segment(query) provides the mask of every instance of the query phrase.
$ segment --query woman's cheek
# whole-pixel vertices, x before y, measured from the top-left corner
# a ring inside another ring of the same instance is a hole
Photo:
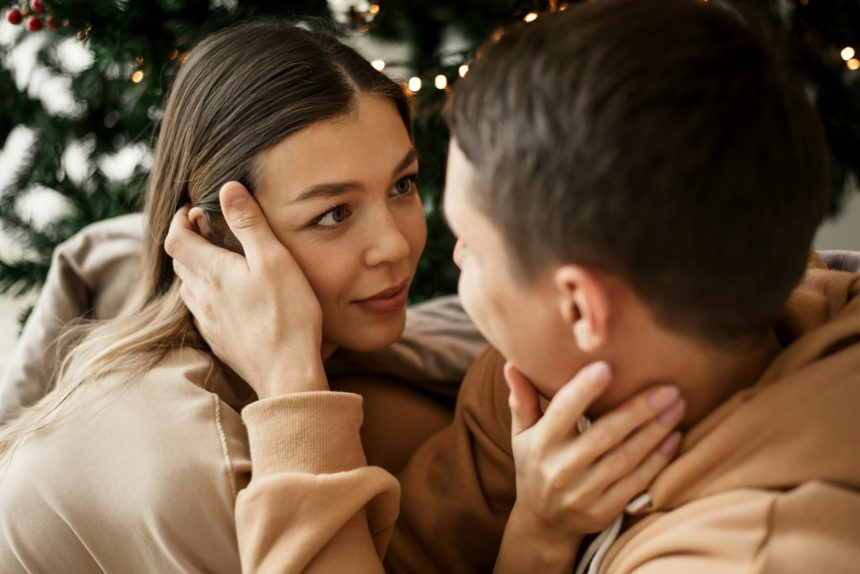
[[[301,254],[294,254],[312,289],[317,296],[324,313],[329,313],[335,310],[342,299],[348,298],[350,286],[355,284],[355,276],[356,258],[337,242],[313,246],[307,245],[301,250]]]

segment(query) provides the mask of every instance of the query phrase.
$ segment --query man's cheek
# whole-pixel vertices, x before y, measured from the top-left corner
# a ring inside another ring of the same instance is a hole
[[[458,292],[461,304],[467,314],[471,318],[473,322],[476,322],[476,318],[474,315],[474,310],[472,301],[473,293],[468,281],[468,278],[465,273],[461,271],[458,281]]]
[[[486,302],[481,299],[482,295],[476,285],[470,274],[465,272],[461,272],[458,284],[458,290],[460,297],[461,304],[465,311],[472,321],[485,336],[487,336],[485,319],[483,311]]]

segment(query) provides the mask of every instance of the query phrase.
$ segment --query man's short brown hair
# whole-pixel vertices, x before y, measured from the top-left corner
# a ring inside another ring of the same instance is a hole
[[[664,323],[712,342],[733,343],[749,341],[770,328],[784,301],[803,273],[813,235],[828,207],[829,185],[823,130],[806,94],[757,33],[733,11],[693,0],[598,0],[515,27],[485,46],[466,79],[458,84],[444,114],[454,137],[476,171],[477,181],[469,200],[495,223],[507,243],[515,269],[528,278],[552,263],[577,263],[613,272],[627,279]]]

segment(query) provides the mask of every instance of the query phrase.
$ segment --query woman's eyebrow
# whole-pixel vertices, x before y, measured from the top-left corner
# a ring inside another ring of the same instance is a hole
[[[315,185],[306,190],[290,202],[291,205],[321,198],[330,198],[337,197],[361,188],[363,186],[359,182],[347,181],[348,182],[327,183]],[[411,148],[397,165],[393,171],[393,175],[396,175],[411,165],[417,159],[418,155],[416,148]]]
[[[331,198],[343,195],[350,192],[361,188],[361,184],[357,182],[341,182],[337,183],[327,183],[315,185],[303,192],[296,198],[289,203],[294,204],[321,198]]]
[[[411,148],[404,157],[395,168],[393,171],[393,175],[397,175],[397,174],[405,169],[410,165],[417,159],[418,155],[416,148]]]

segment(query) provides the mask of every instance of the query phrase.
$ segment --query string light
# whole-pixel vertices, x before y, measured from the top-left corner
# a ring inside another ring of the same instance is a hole
[[[89,36],[92,29],[92,24],[86,23],[84,28],[76,33],[76,38],[80,41],[87,40]]]
[[[408,80],[408,85],[407,83],[408,89],[412,92],[419,92],[422,87],[422,82],[420,78],[416,77],[413,77]]]
[[[856,70],[860,67],[860,62],[857,58],[853,58],[849,60],[848,59],[847,66],[851,71]]]
[[[139,66],[143,64],[144,60],[143,56],[136,56],[135,59],[135,64]]]
[[[855,57],[855,52],[854,48],[849,46],[850,47],[845,47],[841,52],[841,56],[846,62],[850,60]]]
[[[469,71],[469,65],[467,64],[463,64],[458,68],[458,73],[461,78],[465,78]]]
[[[379,59],[371,61],[371,66],[380,72],[384,70],[386,66],[386,64],[383,60]]]
[[[524,21],[528,23],[530,23],[534,21],[538,18],[538,14],[534,12],[530,12],[524,17]]]
[[[142,70],[138,70],[133,73],[131,77],[131,81],[136,84],[140,83],[143,80],[144,76],[144,72]]]
[[[440,90],[444,90],[448,84],[447,76],[440,74],[435,77],[435,81],[434,83],[436,88]]]
[[[368,10],[370,14],[374,15],[378,14],[380,10],[380,6],[377,4],[371,4]]]

